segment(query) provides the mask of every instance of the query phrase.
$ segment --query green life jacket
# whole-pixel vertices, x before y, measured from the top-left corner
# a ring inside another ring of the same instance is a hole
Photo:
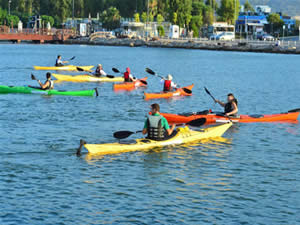
[[[155,116],[149,115],[148,118],[147,122],[148,132],[148,137],[146,138],[153,140],[158,140],[156,141],[163,140],[165,137],[165,131],[161,124],[162,117],[161,115],[157,116]]]

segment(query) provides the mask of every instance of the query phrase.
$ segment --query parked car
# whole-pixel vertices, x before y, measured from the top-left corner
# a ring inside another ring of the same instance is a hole
[[[256,37],[260,40],[267,41],[275,41],[276,40],[275,37],[271,36],[273,35],[268,34],[264,33],[266,34],[259,35]]]
[[[214,34],[210,36],[209,39],[212,40],[216,40],[218,36],[217,34]]]
[[[216,37],[216,40],[233,41],[235,38],[235,33],[233,32],[225,32],[221,34]]]

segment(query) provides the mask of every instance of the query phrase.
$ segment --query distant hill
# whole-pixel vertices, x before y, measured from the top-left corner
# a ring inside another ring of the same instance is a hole
[[[249,1],[253,6],[258,5],[268,5],[272,8],[272,12],[281,12],[288,15],[293,16],[300,16],[300,0],[249,0]],[[240,0],[241,4],[242,4],[247,0]]]

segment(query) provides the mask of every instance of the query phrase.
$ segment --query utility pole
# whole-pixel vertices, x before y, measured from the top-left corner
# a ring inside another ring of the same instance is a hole
[[[148,36],[148,30],[149,16],[149,0],[147,0],[147,17],[146,30],[146,36]]]
[[[72,5],[72,27],[74,27],[74,0],[73,0]]]
[[[11,0],[9,0],[8,2],[8,6],[9,16],[10,14],[10,8]]]

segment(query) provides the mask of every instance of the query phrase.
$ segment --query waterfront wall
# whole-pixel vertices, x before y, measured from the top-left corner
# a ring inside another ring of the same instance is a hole
[[[172,48],[196,49],[209,50],[231,51],[250,52],[278,53],[287,54],[300,54],[300,43],[294,41],[279,43],[275,42],[253,41],[247,41],[240,40],[232,41],[213,41],[205,40],[183,39],[178,40],[174,39],[163,39],[149,40],[147,41],[143,39],[120,39],[114,38],[110,39],[102,38],[91,41],[88,39],[78,39],[68,40],[63,43],[68,44],[83,44],[92,45],[115,46],[124,46],[137,47],[144,46],[149,47]]]

